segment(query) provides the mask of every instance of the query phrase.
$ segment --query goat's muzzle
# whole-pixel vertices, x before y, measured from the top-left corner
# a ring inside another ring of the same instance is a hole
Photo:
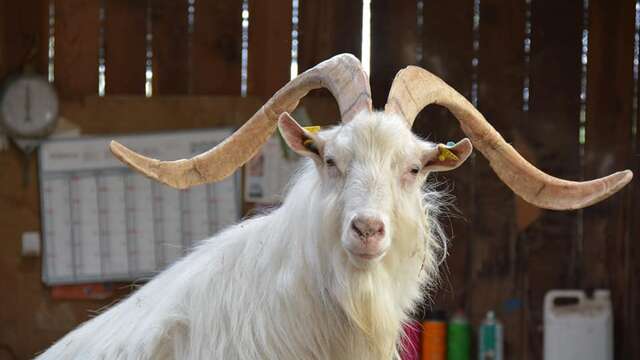
[[[347,240],[345,248],[351,256],[361,260],[376,260],[380,258],[385,254],[388,247],[388,243],[385,239],[386,232],[384,219],[374,214],[358,214],[351,219],[347,233]]]

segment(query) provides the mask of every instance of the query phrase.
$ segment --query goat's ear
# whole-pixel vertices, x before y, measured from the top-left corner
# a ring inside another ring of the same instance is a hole
[[[281,134],[290,148],[297,153],[303,156],[311,157],[315,160],[321,160],[321,141],[316,135],[302,128],[286,111],[279,116],[278,125]]]
[[[423,154],[422,162],[423,164],[423,171],[446,171],[454,169],[461,165],[468,158],[472,151],[473,147],[471,141],[465,137],[464,139],[455,144],[449,145],[439,144],[434,148],[432,147]]]

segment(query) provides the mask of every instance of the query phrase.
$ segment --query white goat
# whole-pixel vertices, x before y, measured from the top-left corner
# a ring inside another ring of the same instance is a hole
[[[434,101],[448,106],[460,120],[464,131],[492,163],[498,173],[518,194],[538,205],[554,208],[574,208],[593,203],[613,193],[631,179],[630,171],[585,183],[566,182],[541,173],[517,155],[466,100],[425,70],[411,67],[398,74],[385,112],[372,112],[367,79],[354,56],[340,55],[318,65],[284,87],[242,128],[223,144],[193,159],[169,162],[147,159],[113,142],[113,153],[148,176],[180,188],[225,177],[250,158],[273,131],[277,117],[280,130],[291,149],[308,158],[290,188],[282,206],[268,214],[246,220],[201,243],[192,253],[166,270],[128,298],[70,333],[38,358],[43,359],[386,359],[397,357],[402,325],[421,296],[423,287],[434,284],[437,271],[437,255],[444,240],[436,220],[439,207],[438,193],[427,191],[423,185],[429,172],[448,170],[458,166],[471,154],[471,142],[466,139],[448,147],[421,140],[412,133],[409,126],[422,107]],[[303,129],[284,111],[291,111],[310,88],[327,85],[338,101],[344,124],[315,133]]]

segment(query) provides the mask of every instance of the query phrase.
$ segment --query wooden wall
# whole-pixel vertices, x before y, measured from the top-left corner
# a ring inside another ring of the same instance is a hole
[[[633,96],[637,96],[633,74],[634,0],[591,0],[586,14],[582,0],[478,1],[479,21],[474,25],[474,0],[424,1],[420,9],[416,0],[371,0],[371,80],[375,106],[383,107],[392,77],[401,67],[417,63],[445,79],[468,98],[476,97],[478,107],[507,140],[544,171],[568,179],[592,178],[628,167],[640,174],[639,134],[631,131],[638,118]],[[242,0],[196,0],[192,25],[188,21],[188,0],[52,0],[55,10],[55,85],[62,98],[62,115],[79,125],[84,133],[95,134],[174,130],[243,123],[271,94],[288,81],[291,56],[292,0],[248,0],[249,20],[247,72],[247,98],[241,98]],[[430,306],[450,310],[463,307],[476,325],[488,309],[495,309],[506,326],[506,354],[509,359],[541,359],[542,296],[551,288],[611,288],[615,311],[616,359],[640,358],[640,286],[635,274],[640,273],[640,180],[601,204],[579,212],[555,212],[533,208],[516,197],[497,178],[480,154],[456,171],[438,177],[451,184],[461,216],[450,219],[452,246],[443,271],[443,283]],[[40,260],[20,257],[20,236],[25,231],[39,231],[39,199],[35,182],[22,187],[20,155],[16,149],[0,153],[0,309],[0,358],[29,358],[111,301],[54,301],[40,281]],[[298,25],[298,63],[301,71],[334,54],[348,51],[360,56],[362,12],[360,1],[327,1],[299,0]],[[20,70],[27,58],[42,75],[47,73],[48,0],[0,1],[0,78]],[[464,136],[451,115],[439,107],[424,109],[414,127],[415,132],[436,141],[457,140]],[[582,72],[581,49],[584,23],[589,29],[585,143],[579,141]],[[304,101],[317,123],[336,122],[336,106],[329,98],[314,96]],[[153,97],[144,98],[147,43],[153,52]],[[106,96],[98,97],[98,63],[102,44],[106,66]],[[531,50],[527,60],[524,50],[526,13],[530,10]],[[530,88],[528,110],[523,110],[523,86],[527,80]],[[37,49],[33,58],[27,57],[32,48]],[[117,294],[126,294],[128,289],[122,286]]]
[[[372,0],[372,60],[371,79],[375,105],[382,106],[389,86],[397,70],[409,64],[418,63],[444,79],[470,99],[475,82],[477,105],[490,122],[526,157],[544,171],[568,179],[589,179],[627,168],[637,171],[640,161],[637,145],[638,135],[632,133],[632,125],[639,120],[633,109],[635,80],[633,73],[634,1],[591,1],[587,10],[581,0],[555,1],[531,0],[530,5],[525,1],[471,0],[425,1],[421,9],[411,0]],[[451,218],[452,247],[444,271],[444,281],[433,302],[433,307],[464,308],[477,325],[488,309],[495,309],[506,326],[506,358],[537,359],[542,358],[542,299],[547,290],[557,288],[607,288],[611,290],[615,313],[616,359],[638,358],[638,283],[634,275],[638,273],[638,196],[640,184],[637,178],[617,196],[584,211],[558,212],[533,208],[512,194],[498,179],[482,156],[475,156],[465,166],[444,177],[452,182],[462,218]],[[440,142],[463,137],[454,118],[445,109],[434,107],[422,111],[413,127],[417,133]],[[579,142],[582,74],[581,49],[584,24],[589,32],[588,63],[586,74],[586,140]],[[531,45],[528,60],[524,52],[527,18],[530,22]],[[528,110],[523,109],[523,88],[526,80],[529,85]],[[474,28],[474,12],[479,15],[476,32]],[[422,18],[422,27],[409,19]],[[475,57],[478,66],[471,66]]]

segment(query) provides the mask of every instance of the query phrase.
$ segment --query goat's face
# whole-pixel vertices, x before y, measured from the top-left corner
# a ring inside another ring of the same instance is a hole
[[[280,119],[279,125],[284,138],[293,150],[314,160],[321,179],[323,191],[337,202],[335,211],[339,217],[341,244],[353,265],[362,268],[370,266],[384,257],[404,225],[411,222],[405,218],[410,216],[415,224],[423,224],[416,218],[424,216],[420,191],[428,172],[449,170],[459,166],[471,152],[471,144],[467,139],[447,148],[449,156],[443,157],[441,150],[436,144],[424,141],[415,136],[400,118],[380,112],[362,113],[350,122],[315,134],[307,132],[285,113]]]

